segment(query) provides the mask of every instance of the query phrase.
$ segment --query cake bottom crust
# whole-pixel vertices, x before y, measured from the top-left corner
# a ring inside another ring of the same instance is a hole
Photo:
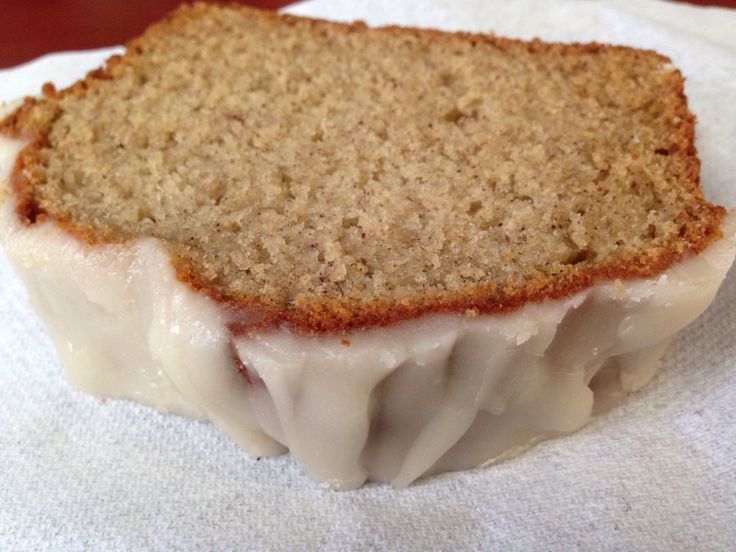
[[[135,400],[166,412],[211,420],[254,456],[268,456],[290,451],[314,479],[340,489],[358,488],[367,480],[385,481],[402,488],[423,475],[481,466],[509,457],[544,438],[571,432],[585,424],[595,412],[607,409],[650,381],[677,333],[707,308],[734,259],[736,215],[730,212],[723,223],[724,236],[698,255],[689,256],[654,278],[601,284],[563,299],[526,305],[506,315],[433,314],[387,327],[361,330],[341,335],[304,336],[283,328],[246,332],[232,330],[249,326],[251,312],[235,311],[195,291],[177,279],[165,248],[153,237],[122,244],[89,246],[49,221],[28,226],[19,222],[11,193],[0,211],[0,242],[28,290],[31,303],[48,328],[70,383],[97,396]],[[0,181],[6,180],[21,144],[5,141],[0,148]]]

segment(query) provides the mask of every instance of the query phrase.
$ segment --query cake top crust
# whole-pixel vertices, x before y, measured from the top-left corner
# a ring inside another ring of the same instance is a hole
[[[18,215],[28,224],[51,219],[90,244],[118,243],[145,237],[160,238],[171,254],[179,278],[216,299],[248,310],[259,327],[283,324],[304,333],[333,333],[398,322],[433,312],[502,313],[529,302],[566,296],[601,281],[653,276],[719,238],[723,208],[706,202],[699,186],[699,163],[694,146],[694,118],[687,107],[681,74],[656,52],[607,45],[528,42],[489,36],[394,27],[372,28],[274,14],[246,8],[196,4],[183,6],[127,45],[127,51],[63,92],[46,85],[43,99],[29,99],[0,125],[0,132],[30,141],[16,162],[13,180]]]

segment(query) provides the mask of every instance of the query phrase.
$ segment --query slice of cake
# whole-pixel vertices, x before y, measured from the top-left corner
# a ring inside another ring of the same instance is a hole
[[[543,438],[576,430],[597,412],[647,383],[677,333],[708,306],[734,258],[734,217],[702,198],[694,139],[694,116],[688,111],[680,73],[655,52],[594,44],[555,44],[401,28],[371,28],[283,16],[243,8],[199,4],[184,6],[128,45],[126,53],[62,92],[46,86],[43,99],[27,99],[1,122],[0,180],[5,182],[1,240],[55,342],[70,381],[93,394],[138,400],[160,409],[213,420],[253,455],[291,452],[316,479],[345,489],[370,479],[405,485],[424,474],[477,466],[504,458]]]

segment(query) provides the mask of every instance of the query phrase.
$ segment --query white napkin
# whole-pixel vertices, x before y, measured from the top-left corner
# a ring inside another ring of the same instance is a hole
[[[728,277],[710,310],[686,330],[655,380],[623,405],[571,436],[543,443],[520,457],[494,467],[432,477],[401,491],[374,484],[357,491],[338,492],[318,487],[289,456],[259,460],[248,457],[212,425],[163,414],[129,402],[103,401],[77,392],[65,383],[53,349],[28,305],[24,291],[4,258],[0,257],[0,550],[350,550],[432,550],[736,550],[736,341],[736,276]],[[372,24],[394,23],[491,32],[502,35],[553,40],[602,41],[655,49],[671,57],[687,78],[687,94],[698,119],[697,136],[705,193],[711,200],[736,206],[736,11],[698,8],[655,1],[470,1],[318,0],[294,6],[290,12],[346,20],[361,18]],[[65,86],[102,61],[111,50],[52,55],[12,70],[0,71],[0,101],[36,92],[47,79]]]

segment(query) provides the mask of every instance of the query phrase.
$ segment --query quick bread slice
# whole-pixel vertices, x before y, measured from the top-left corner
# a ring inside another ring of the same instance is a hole
[[[5,249],[20,271],[75,383],[100,395],[134,397],[157,407],[213,419],[255,455],[290,449],[316,478],[344,487],[359,486],[367,477],[405,485],[422,474],[483,464],[542,437],[574,430],[588,419],[595,403],[647,382],[674,334],[707,307],[733,258],[732,225],[723,208],[706,202],[699,187],[693,116],[688,112],[681,74],[655,52],[594,44],[549,44],[458,33],[349,25],[277,15],[242,8],[198,4],[183,7],[129,44],[126,52],[65,91],[46,87],[43,99],[29,99],[0,125],[15,159],[5,213]]]

